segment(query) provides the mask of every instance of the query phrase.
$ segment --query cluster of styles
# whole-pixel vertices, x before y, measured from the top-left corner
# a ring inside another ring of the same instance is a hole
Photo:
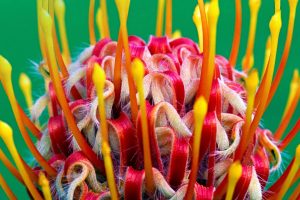
[[[5,58],[0,55],[0,79],[9,100],[22,136],[36,161],[35,166],[29,166],[20,156],[14,144],[12,131],[7,123],[0,121],[0,135],[12,156],[17,169],[0,149],[0,159],[18,181],[24,185],[33,199],[185,199],[282,199],[286,194],[288,188],[299,180],[300,145],[297,146],[294,158],[276,182],[266,190],[266,184],[271,173],[279,169],[282,162],[281,153],[300,130],[300,118],[286,136],[282,138],[299,101],[300,91],[300,80],[297,69],[295,70],[287,103],[279,128],[274,134],[260,126],[261,119],[277,89],[287,61],[292,39],[297,4],[297,0],[289,0],[290,14],[285,46],[277,73],[274,72],[281,21],[280,0],[275,0],[275,12],[270,21],[270,37],[266,46],[265,65],[260,81],[256,70],[252,68],[254,62],[253,49],[257,16],[260,6],[260,0],[249,0],[251,18],[248,43],[241,71],[235,69],[239,48],[241,33],[241,0],[235,0],[236,12],[234,37],[229,60],[216,54],[216,38],[219,9],[218,0],[212,0],[206,4],[199,0],[193,16],[199,38],[198,44],[190,39],[181,37],[179,30],[172,34],[172,0],[159,0],[158,7],[156,36],[151,36],[148,43],[137,36],[128,36],[126,25],[130,0],[116,0],[120,22],[119,36],[117,42],[110,39],[107,18],[106,1],[102,0],[96,19],[100,31],[101,39],[96,43],[94,23],[95,0],[90,1],[89,20],[90,46],[83,51],[75,61],[71,62],[64,24],[65,6],[63,0],[37,0],[39,40],[43,59],[38,68],[45,80],[46,93],[32,104],[30,79],[23,73],[20,77],[20,85],[30,109],[30,119],[20,106],[15,97],[11,80],[11,66]],[[0,184],[10,199],[16,199],[13,191],[0,174]],[[166,7],[166,35],[162,37],[162,30],[164,7]],[[290,198],[299,198],[299,184]],[[35,145],[28,132],[29,130],[38,139]],[[55,22],[59,24],[60,49]],[[46,123],[42,119],[42,113],[48,113]]]

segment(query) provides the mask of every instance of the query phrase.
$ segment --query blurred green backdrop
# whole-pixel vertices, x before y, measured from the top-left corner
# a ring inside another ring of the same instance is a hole
[[[35,99],[44,93],[43,82],[35,68],[33,66],[32,62],[39,62],[41,58],[39,47],[37,30],[36,9],[36,1],[32,0],[25,1],[23,0],[0,0],[0,54],[7,58],[11,63],[13,67],[13,79],[16,95],[23,108],[25,108],[25,102],[19,88],[18,81],[19,75],[22,71],[26,73],[31,77],[33,84],[33,94]],[[275,131],[280,121],[286,101],[289,89],[289,83],[292,77],[293,69],[298,68],[299,70],[300,62],[299,56],[300,50],[300,12],[296,18],[294,36],[289,58],[285,72],[278,91],[263,118],[263,125],[273,131]],[[88,33],[88,13],[89,1],[85,0],[66,0],[66,20],[69,43],[73,59],[89,44]],[[150,34],[154,34],[155,30],[157,1],[151,0],[144,1],[132,0],[131,3],[128,25],[129,34],[137,35],[147,40]],[[234,18],[234,1],[220,0],[220,15],[218,28],[217,49],[217,53],[222,55],[228,58],[230,51],[233,34]],[[269,34],[269,28],[268,23],[274,11],[274,4],[272,0],[262,1],[258,22],[255,46],[255,67],[261,71],[263,63],[266,39]],[[181,30],[183,36],[191,38],[197,42],[197,34],[192,21],[192,15],[197,1],[193,0],[187,1],[173,0],[173,29],[177,29]],[[0,89],[0,119],[10,124],[14,130],[14,136],[15,142],[19,151],[26,161],[31,162],[32,160],[30,153],[27,149],[17,127],[7,98],[1,84]],[[244,56],[247,40],[249,21],[249,17],[248,0],[243,1],[243,19],[242,38],[238,60],[238,65],[240,65],[243,54]],[[4,177],[19,199],[29,199],[23,186],[17,182],[5,167],[0,162],[0,172]],[[119,27],[117,12],[113,0],[108,0],[108,11],[112,39],[116,40]],[[288,15],[289,9],[287,0],[282,1],[282,30],[280,36],[278,55],[281,55],[286,35]],[[293,155],[297,144],[299,144],[300,137],[299,133],[283,155],[284,160],[283,167],[286,167]],[[299,105],[288,128],[288,131],[300,116],[300,109]],[[270,181],[274,180],[281,172],[274,172]],[[2,141],[0,141],[0,146],[3,151],[8,153]],[[6,197],[0,188],[0,199],[5,199]],[[279,62],[280,56],[277,56],[277,66]]]

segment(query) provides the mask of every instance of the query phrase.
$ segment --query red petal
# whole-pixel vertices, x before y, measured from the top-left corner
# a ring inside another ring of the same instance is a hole
[[[144,170],[139,171],[129,167],[127,170],[126,176],[125,178],[124,195],[124,199],[127,200],[141,200],[143,191],[142,191],[144,175]]]
[[[171,48],[169,44],[168,39],[167,37],[160,37],[150,36],[150,39],[148,45],[149,51],[150,49],[151,54],[157,54],[161,53],[162,54],[171,53]]]
[[[67,131],[66,130],[62,115],[58,115],[56,116],[50,117],[48,124],[48,129],[51,142],[52,149],[55,154],[59,154],[61,153],[65,155],[65,156],[69,155],[70,151],[70,142],[68,139]]]

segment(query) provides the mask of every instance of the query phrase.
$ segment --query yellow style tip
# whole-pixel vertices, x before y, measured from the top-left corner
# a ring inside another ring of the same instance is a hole
[[[247,76],[245,83],[246,81],[246,85],[248,92],[254,93],[255,92],[257,87],[259,83],[259,80],[258,71],[255,69],[251,71],[248,77]]]
[[[105,84],[106,76],[104,71],[101,66],[97,63],[96,62],[94,66],[92,78],[94,83],[96,87],[97,88],[103,90]]]
[[[55,0],[54,5],[55,13],[59,18],[64,16],[65,14],[65,4],[63,0]]]
[[[282,11],[277,11],[272,17],[270,21],[269,26],[271,34],[271,39],[278,37],[279,35],[280,30],[282,25],[281,12]]]
[[[173,33],[172,37],[173,39],[177,39],[182,37],[181,31],[179,30],[175,30]]]
[[[10,63],[1,55],[0,56],[0,80],[4,81],[8,79],[9,78],[10,80],[12,68]]]
[[[238,181],[242,174],[242,164],[241,166],[240,161],[234,161],[236,162],[232,163],[229,169],[229,182],[234,182],[236,183]]]
[[[9,138],[11,138],[13,134],[12,128],[6,123],[2,121],[0,121],[0,137],[5,141]]]
[[[200,119],[204,118],[207,112],[208,106],[206,101],[204,97],[202,96],[200,96],[195,102],[193,107],[194,115],[197,120]]]
[[[212,0],[209,5],[208,7],[207,16],[208,14],[208,19],[209,23],[216,23],[218,19],[220,13],[218,0]]]
[[[42,9],[40,15],[41,25],[44,32],[46,36],[51,36],[52,32],[52,19],[50,14],[44,9]]]
[[[29,77],[24,73],[21,73],[19,79],[19,84],[20,88],[24,91],[31,90],[31,81]]]
[[[139,59],[135,58],[132,63],[132,68],[133,68],[132,72],[134,80],[137,85],[140,84],[143,79],[145,71],[144,70],[144,66],[143,62]]]
[[[195,7],[193,15],[192,19],[193,17],[193,22],[194,22],[196,26],[200,25],[201,21],[200,9],[199,8],[198,3]]]
[[[117,6],[118,11],[122,17],[125,17],[125,14],[127,14],[130,2],[130,0],[115,0],[115,2]]]

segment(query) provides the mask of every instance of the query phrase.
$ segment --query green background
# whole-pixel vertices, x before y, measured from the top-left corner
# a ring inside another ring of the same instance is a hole
[[[38,40],[36,13],[36,1],[30,0],[0,0],[0,54],[7,58],[11,63],[13,67],[13,72],[12,76],[16,95],[23,108],[25,108],[25,102],[18,85],[18,77],[21,72],[25,72],[32,78],[33,86],[33,94],[35,99],[43,94],[44,89],[42,80],[32,63],[40,61],[41,57]],[[287,66],[281,83],[272,103],[270,105],[263,118],[263,125],[273,131],[277,130],[286,101],[289,89],[289,83],[294,69],[300,67],[300,37],[300,13],[297,14],[295,26],[294,37]],[[70,49],[74,58],[89,44],[88,34],[88,1],[80,0],[66,0],[66,20]],[[150,34],[155,34],[155,29],[157,2],[152,0],[144,1],[132,0],[128,22],[128,26],[129,34],[137,35],[147,40]],[[228,58],[230,51],[233,34],[234,18],[234,1],[220,0],[220,15],[218,28],[217,45],[217,53],[222,55]],[[255,46],[255,67],[261,71],[264,58],[265,41],[269,34],[269,30],[268,23],[274,11],[273,0],[262,1],[258,22]],[[187,1],[173,0],[173,28],[181,30],[183,36],[189,37],[197,41],[197,34],[192,21],[192,14],[197,1]],[[18,150],[23,157],[30,162],[32,159],[21,137],[17,127],[7,98],[1,84],[0,89],[0,119],[10,124],[15,131],[14,137]],[[28,199],[24,187],[18,183],[4,166],[0,162],[0,172],[4,177],[17,196],[21,199]],[[242,37],[238,63],[240,63],[245,51],[247,40],[249,21],[249,17],[248,0],[243,1],[243,20]],[[110,28],[112,38],[116,41],[119,25],[116,8],[113,0],[108,0],[108,7]],[[282,1],[282,30],[280,36],[278,55],[282,53],[287,28],[288,14],[289,10],[288,5],[288,0]],[[294,150],[299,141],[300,137],[299,133],[283,154],[283,168],[287,165],[294,154]],[[298,107],[288,129],[288,131],[300,116],[300,108]],[[0,199],[6,198],[2,190],[0,188]],[[0,146],[3,151],[8,152],[1,141]],[[275,172],[272,177],[278,176],[281,172]],[[277,56],[277,67],[279,62],[280,56]]]

